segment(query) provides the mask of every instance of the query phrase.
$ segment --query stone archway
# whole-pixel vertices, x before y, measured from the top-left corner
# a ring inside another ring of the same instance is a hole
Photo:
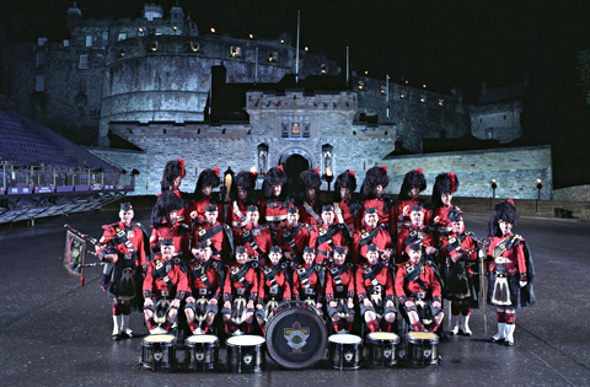
[[[292,195],[296,192],[298,179],[299,176],[302,171],[310,168],[309,161],[304,157],[298,154],[293,154],[286,159],[284,163],[285,167],[285,172],[287,176],[287,182],[285,186],[285,190],[288,195]]]

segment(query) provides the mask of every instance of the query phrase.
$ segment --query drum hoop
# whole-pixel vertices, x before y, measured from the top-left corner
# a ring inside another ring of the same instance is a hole
[[[410,332],[407,334],[407,338],[408,342],[413,343],[427,343],[434,344],[438,343],[439,339],[438,335],[435,334],[430,332]]]
[[[241,335],[239,336],[232,336],[226,340],[226,345],[234,347],[245,347],[258,346],[263,345],[266,341],[265,337],[254,335]]]
[[[373,344],[379,345],[380,344],[395,344],[399,343],[399,337],[397,334],[390,332],[370,332],[366,337],[367,342]]]
[[[211,344],[215,345],[215,344],[219,345],[219,340],[217,336],[208,334],[204,334],[206,335],[194,335],[190,336],[185,339],[185,345],[188,344]]]
[[[329,342],[334,344],[351,345],[357,345],[362,344],[362,338],[359,336],[351,334],[332,334],[328,339]]]
[[[150,335],[144,338],[143,341],[145,343],[157,343],[170,344],[175,342],[176,338],[174,335],[166,334],[156,334],[154,335]]]

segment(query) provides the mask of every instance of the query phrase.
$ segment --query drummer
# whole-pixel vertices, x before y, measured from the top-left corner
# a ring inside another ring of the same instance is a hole
[[[332,319],[333,328],[336,333],[348,333],[352,332],[355,313],[354,307],[355,287],[353,265],[350,263],[346,263],[347,259],[348,251],[347,247],[337,247],[334,249],[333,262],[326,267],[326,281],[325,294],[327,315]]]
[[[317,308],[320,314],[322,314],[322,300],[324,296],[325,280],[325,269],[323,265],[315,263],[316,256],[315,251],[312,247],[306,246],[303,252],[303,259],[304,263],[295,267],[293,274],[293,289],[292,287],[293,298],[297,301],[301,300]]]
[[[194,334],[207,334],[218,312],[218,301],[220,297],[224,280],[224,272],[222,263],[216,259],[212,259],[212,250],[210,245],[205,242],[200,242],[198,248],[192,248],[192,254],[197,258],[189,267],[189,282],[191,291],[187,296],[184,310],[190,330]]]
[[[383,330],[389,332],[393,331],[393,325],[395,321],[397,310],[394,303],[394,290],[391,271],[387,265],[380,259],[378,246],[372,244],[367,247],[367,262],[358,265],[355,277],[356,291],[360,307],[360,313],[364,318],[367,326],[371,332]]]
[[[254,303],[258,298],[258,283],[259,275],[257,270],[258,266],[258,262],[252,262],[245,246],[236,247],[235,262],[227,266],[227,275],[225,281],[223,292],[223,297],[224,303],[221,312],[223,319],[226,332],[231,336],[245,334],[251,334],[255,308]]]
[[[423,259],[423,247],[421,239],[415,235],[407,238],[404,242],[404,255],[408,258],[406,262],[399,264],[395,279],[395,291],[402,309],[402,314],[407,320],[414,331],[426,331],[425,325],[430,332],[436,332],[444,317],[442,309],[442,288],[437,266],[430,259]]]
[[[291,287],[287,272],[288,265],[282,261],[283,256],[282,249],[278,246],[272,246],[269,253],[267,265],[261,268],[259,283],[257,309],[255,314],[259,325],[263,332],[266,323],[270,315],[281,301],[287,301],[291,299]]]

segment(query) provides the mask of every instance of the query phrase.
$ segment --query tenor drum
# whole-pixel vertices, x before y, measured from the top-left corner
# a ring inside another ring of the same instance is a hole
[[[323,358],[327,343],[327,332],[325,324],[317,308],[300,301],[281,303],[269,318],[266,327],[265,337],[267,342],[267,349],[270,356],[276,363],[285,368],[292,369],[302,369],[313,365]]]
[[[409,363],[415,366],[428,366],[432,364],[438,364],[439,358],[437,350],[437,346],[439,342],[439,336],[430,332],[409,332],[406,337],[407,339],[407,359]]]
[[[210,371],[214,370],[218,363],[219,359],[219,354],[218,350],[219,346],[219,341],[216,335],[194,335],[189,337],[185,341],[185,360],[186,366],[189,370],[200,371]]]
[[[158,370],[170,370],[176,366],[176,349],[175,351],[176,338],[174,335],[166,334],[156,334],[145,337],[142,342],[142,352],[141,365],[153,371]]]
[[[393,366],[397,364],[397,346],[399,343],[399,337],[397,334],[390,332],[371,332],[366,336],[367,348],[367,360],[372,366],[383,367]]]
[[[227,352],[227,361],[228,369],[235,373],[243,373],[260,372],[263,370],[265,362],[265,350],[264,346],[265,340],[263,337],[254,335],[242,335],[228,338],[226,342]]]
[[[328,363],[332,368],[340,370],[353,370],[357,369],[361,366],[362,344],[362,340],[360,336],[349,334],[334,334],[329,337],[328,342]]]

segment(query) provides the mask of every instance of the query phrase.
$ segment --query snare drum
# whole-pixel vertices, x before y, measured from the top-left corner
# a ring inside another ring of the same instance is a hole
[[[323,358],[327,342],[327,332],[325,324],[317,308],[302,301],[290,301],[280,304],[269,318],[266,328],[265,336],[267,343],[267,348],[270,356],[276,363],[285,368],[294,369],[301,369],[311,366]]]
[[[407,359],[409,363],[415,366],[428,366],[432,364],[438,364],[439,359],[437,349],[439,338],[436,334],[429,332],[409,332],[406,337],[407,339]]]
[[[175,367],[176,363],[176,352],[175,348],[176,338],[174,335],[166,334],[156,334],[145,337],[142,342],[142,352],[141,365],[153,371],[158,370],[169,370]]]
[[[399,337],[397,334],[390,332],[371,332],[366,336],[367,348],[367,361],[373,366],[380,366],[382,367],[393,366],[397,364],[397,346],[399,343]]]
[[[243,373],[260,372],[263,370],[265,362],[265,355],[264,346],[265,340],[263,337],[254,335],[241,335],[228,338],[226,342],[227,352],[227,361],[228,369],[235,373]]]
[[[332,368],[340,370],[352,370],[357,369],[361,366],[362,340],[360,336],[349,334],[333,334],[328,339],[328,363]]]
[[[195,335],[188,337],[185,341],[185,361],[187,369],[198,371],[209,371],[214,370],[219,360],[219,355],[218,351],[219,345],[219,339],[214,335],[210,335]]]

